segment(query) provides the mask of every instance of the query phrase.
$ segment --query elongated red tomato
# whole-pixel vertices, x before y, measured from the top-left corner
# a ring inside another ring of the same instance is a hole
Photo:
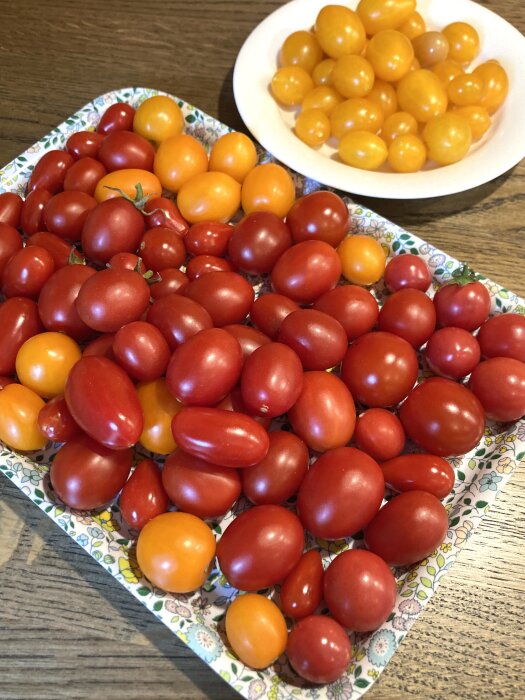
[[[38,246],[28,246],[18,250],[7,262],[3,271],[1,291],[6,297],[23,296],[33,299],[37,299],[43,286],[53,273],[55,268],[53,257],[45,248]]]
[[[172,424],[173,436],[178,446],[185,451],[213,464],[238,468],[251,466],[261,461],[269,450],[269,437],[265,429],[251,417],[241,413],[213,408],[190,407],[182,409],[173,419]]]
[[[271,339],[266,335],[252,326],[241,324],[230,324],[222,328],[232,335],[240,344],[243,356],[243,363],[256,350],[263,345],[270,343]]]
[[[128,130],[132,130],[133,126],[133,122],[136,111],[130,104],[119,102],[111,105],[106,109],[99,121],[96,131],[101,134],[105,135],[117,131]]]
[[[133,385],[127,374],[115,363],[105,357],[85,356],[73,366],[68,378],[65,391],[65,398],[69,409],[74,419],[83,430],[95,440],[106,447],[117,450],[129,448],[139,440],[143,427],[143,414],[137,394]]]
[[[183,263],[186,257],[186,253],[183,240],[179,234],[171,228],[156,226],[146,231],[143,236],[140,245],[140,255],[147,269],[157,271],[161,269],[172,267],[177,268]]]
[[[23,240],[17,229],[10,225],[2,222],[0,222],[0,282],[2,277],[3,271],[8,261],[16,252],[22,248],[23,244]]]
[[[38,311],[38,306],[34,301],[23,297],[13,297],[0,304],[0,326],[2,334],[2,341],[0,345],[0,375],[9,375],[14,373],[16,357],[18,351],[25,341],[37,334],[42,332],[43,328]]]
[[[156,379],[164,375],[170,359],[170,350],[167,342],[159,329],[152,324],[144,321],[134,321],[123,326],[117,331],[113,343],[113,351],[118,364],[125,369],[129,376],[140,381],[148,381]]]
[[[515,313],[507,313],[494,316],[486,321],[480,328],[477,338],[480,346],[483,357],[510,357],[520,361],[525,362],[525,316]]]
[[[106,263],[116,254],[122,252],[129,252],[134,253],[138,247],[144,232],[144,222],[142,216],[132,203],[121,197],[117,197],[100,203],[89,213],[83,226],[81,240],[83,250],[90,259],[97,262]]]
[[[15,228],[19,227],[21,214],[23,206],[23,200],[18,194],[9,192],[0,193],[0,222],[7,224]]]
[[[187,252],[191,255],[212,255],[222,257],[227,253],[229,240],[235,228],[229,224],[216,221],[204,221],[192,225],[189,229],[184,239]]]
[[[26,243],[27,246],[39,246],[46,249],[52,255],[55,265],[55,271],[71,264],[82,264],[83,259],[74,246],[69,242],[53,233],[45,231],[39,231],[29,237]]]
[[[346,353],[348,346],[347,336],[343,327],[335,318],[321,311],[313,309],[301,309],[288,315],[281,324],[277,338],[281,343],[285,343],[297,353],[305,370],[322,370],[331,368],[340,363]]]
[[[209,313],[215,325],[220,327],[231,324],[242,323],[250,311],[254,300],[254,290],[247,280],[237,273],[233,272],[211,272],[192,281],[185,291],[185,295],[201,304]]]
[[[278,259],[292,244],[292,238],[288,227],[281,218],[270,212],[256,212],[246,215],[235,227],[229,240],[228,251],[233,264],[239,269],[251,274],[270,273]]]
[[[313,614],[322,601],[323,593],[323,579],[324,571],[321,557],[318,551],[310,550],[304,554],[296,565],[290,572],[283,582],[280,593],[282,611],[287,615],[297,620]]]
[[[351,646],[348,635],[340,624],[333,619],[323,615],[316,615],[312,614],[300,620],[292,629],[289,635],[286,651],[290,664],[297,674],[311,683],[332,683],[342,676],[348,667],[352,654]]]
[[[455,479],[454,471],[446,460],[436,455],[426,454],[405,454],[383,462],[381,466],[386,486],[396,491],[402,492],[416,490],[425,491],[441,499],[445,498],[452,490]]]
[[[175,268],[167,268],[158,271],[159,280],[154,282],[150,287],[151,297],[156,300],[171,294],[183,294],[190,281],[187,275],[180,270]]]
[[[68,169],[74,162],[74,158],[66,151],[56,150],[52,150],[45,153],[36,164],[29,179],[28,186],[28,192],[38,189],[43,189],[48,190],[52,195],[62,190],[65,177]]]
[[[49,400],[40,411],[38,417],[38,426],[43,435],[49,440],[56,442],[67,442],[80,433],[81,430],[72,417],[66,402],[63,396],[59,396]]]
[[[81,157],[67,171],[64,181],[64,191],[81,191],[89,195],[93,195],[99,180],[107,174],[106,167],[99,161],[92,157]]]
[[[38,232],[45,230],[44,215],[44,208],[47,202],[51,199],[52,195],[48,190],[44,189],[34,190],[28,194],[23,204],[20,219],[20,225],[22,229],[28,236]]]
[[[185,237],[189,230],[189,225],[183,217],[174,201],[165,197],[151,197],[146,203],[144,207],[144,218],[147,228],[160,227],[168,228],[173,230],[181,236]]]
[[[143,459],[136,467],[133,473],[124,486],[119,501],[120,511],[123,518],[132,528],[140,530],[153,518],[167,511],[169,504],[168,497],[164,489],[160,469],[151,459]]]
[[[341,264],[340,259],[333,247],[324,241],[308,240],[294,245],[284,252],[273,268],[271,275],[271,282],[276,292],[282,294],[299,303],[312,303],[320,296],[336,286],[341,274]]]
[[[379,314],[379,330],[397,335],[405,339],[416,349],[420,347],[431,337],[436,325],[436,311],[432,301],[422,290],[408,288],[399,290],[386,299]]]
[[[357,447],[368,454],[379,463],[393,458],[402,453],[405,444],[406,435],[399,419],[394,413],[382,408],[372,408],[367,410],[358,417],[355,430],[354,436]]]
[[[146,320],[156,326],[161,331],[172,350],[181,345],[201,330],[212,328],[213,322],[209,313],[201,304],[181,294],[172,293],[155,301],[148,311]]]
[[[67,240],[74,241],[80,240],[83,227],[90,211],[94,209],[97,205],[96,200],[90,195],[84,192],[76,191],[64,191],[56,194],[45,204],[43,213],[46,229]]]
[[[468,387],[480,401],[482,405],[487,418],[501,422],[511,422],[520,419],[525,413],[525,363],[510,357],[493,357],[482,362],[473,370],[468,383]]]
[[[341,285],[325,293],[315,301],[313,308],[329,315],[336,319],[343,326],[349,342],[372,330],[377,321],[379,312],[377,301],[367,289],[354,285]]]
[[[78,160],[79,158],[90,157],[96,159],[100,145],[104,137],[104,135],[100,133],[91,131],[80,131],[72,134],[68,139],[66,143],[66,149],[68,153]]]
[[[316,191],[298,199],[287,214],[286,222],[290,228],[295,243],[306,240],[319,240],[324,241],[335,248],[339,245],[349,230],[349,214],[347,206],[339,196],[329,191]]]
[[[234,267],[230,261],[219,257],[208,255],[199,255],[190,259],[186,266],[186,273],[190,281],[210,272],[234,272]]]
[[[154,149],[150,142],[142,136],[129,130],[118,130],[110,133],[105,137],[100,146],[97,157],[109,173],[110,172],[121,169],[134,168],[148,170],[152,171],[155,154]]]
[[[254,325],[271,338],[276,339],[280,326],[285,318],[291,313],[299,309],[299,306],[294,301],[283,295],[270,293],[259,296],[255,301],[250,312],[250,317]]]

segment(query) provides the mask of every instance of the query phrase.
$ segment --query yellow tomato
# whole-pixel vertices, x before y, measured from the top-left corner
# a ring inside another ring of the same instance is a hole
[[[297,118],[295,126],[295,133],[303,142],[310,146],[315,148],[319,147],[327,141],[330,135],[330,120],[326,113],[320,109],[308,109],[302,111]]]
[[[376,103],[371,101],[366,98],[352,98],[343,102],[334,109],[330,116],[331,128],[331,132],[337,139],[341,139],[347,132],[354,130],[376,132],[381,128],[384,119],[382,111]]]
[[[70,370],[82,356],[79,346],[75,341],[65,334],[56,332],[44,332],[29,338],[20,348],[16,357],[16,372],[20,383],[29,388],[43,398],[52,398],[63,393]]]
[[[424,19],[420,13],[414,10],[402,24],[397,27],[398,31],[406,35],[411,40],[422,34],[426,31],[426,24]]]
[[[468,64],[476,57],[479,51],[479,36],[475,28],[471,25],[465,22],[453,22],[445,27],[442,31],[449,43],[449,58],[457,61],[462,64]]]
[[[418,122],[426,122],[446,111],[448,103],[446,91],[437,75],[427,69],[420,69],[409,73],[399,82],[397,89],[398,103],[401,111],[410,112]]]
[[[385,119],[380,134],[384,141],[389,145],[400,135],[413,134],[418,134],[418,124],[415,118],[407,112],[403,112],[396,112]]]
[[[329,116],[333,110],[342,100],[341,96],[331,87],[322,85],[313,88],[305,97],[301,105],[301,110],[304,111],[312,109],[321,109]]]
[[[483,82],[480,77],[473,74],[464,73],[456,77],[448,83],[447,89],[447,93],[449,100],[453,105],[464,106],[476,105],[480,104],[483,92],[484,86]]]
[[[162,186],[157,176],[148,171],[140,169],[123,169],[111,172],[106,175],[98,182],[93,196],[97,202],[101,202],[113,198],[121,196],[124,194],[132,199],[136,198],[137,192],[137,185],[141,185],[143,196],[149,196],[152,198],[160,196],[162,192]]]
[[[212,148],[209,161],[209,170],[223,172],[228,174],[240,183],[244,180],[249,171],[253,169],[257,163],[257,152],[253,141],[247,136],[240,132],[231,132],[220,137],[215,143]]]
[[[428,157],[440,165],[446,165],[454,163],[462,159],[467,153],[472,141],[472,133],[467,119],[456,112],[448,112],[434,118],[427,123],[423,131],[423,139],[428,149]]]
[[[485,107],[489,114],[493,114],[504,102],[508,93],[509,86],[507,73],[501,65],[495,61],[488,61],[479,65],[471,74],[477,78],[480,78],[483,84],[482,95],[480,101],[481,106]]]
[[[473,141],[477,141],[484,135],[491,125],[491,121],[489,113],[485,108],[478,105],[470,105],[472,106],[458,107],[453,107],[453,112],[461,115],[467,119],[471,129]]]
[[[362,22],[357,13],[344,6],[334,4],[323,7],[317,15],[315,26],[315,34],[324,52],[331,58],[337,58],[346,54],[359,54],[362,50],[366,41],[366,33]]]
[[[414,51],[411,41],[403,34],[395,30],[384,30],[374,35],[369,41],[367,46],[366,57],[372,66],[377,78],[389,82],[398,81],[410,71],[414,55]]]
[[[226,222],[230,220],[240,207],[241,195],[241,185],[228,174],[220,172],[204,172],[194,176],[183,184],[178,193],[177,200],[177,205],[183,217],[192,224],[202,221],[212,220]]]
[[[272,94],[275,99],[283,105],[288,106],[295,106],[300,104],[306,95],[314,86],[313,80],[307,71],[299,66],[286,66],[277,70],[273,77],[270,85]]]
[[[133,130],[147,139],[159,143],[182,132],[184,127],[184,118],[181,110],[177,103],[170,97],[160,95],[151,97],[142,102],[135,112],[133,124]]]
[[[375,78],[373,68],[367,59],[362,56],[356,55],[344,55],[337,59],[336,64],[332,73],[332,84],[337,91],[344,97],[348,98],[357,97],[364,97],[372,88]]]
[[[316,65],[323,59],[323,52],[316,38],[311,32],[301,30],[292,33],[287,37],[282,46],[279,58],[280,64],[282,66],[296,65],[311,73]]]
[[[148,450],[161,455],[166,455],[170,453],[177,447],[171,431],[172,418],[181,410],[182,406],[167,389],[165,378],[160,378],[155,380],[139,383],[136,389],[144,416],[144,428],[139,440],[140,444]]]
[[[367,286],[375,283],[382,277],[385,268],[386,256],[381,244],[375,239],[366,235],[353,235],[345,238],[337,250],[342,266],[342,275],[351,283],[363,286]]]
[[[335,66],[335,59],[328,58],[321,61],[316,65],[313,71],[312,76],[314,84],[318,86],[330,86],[332,73]]]
[[[182,185],[198,174],[206,172],[208,168],[208,156],[202,144],[192,136],[187,134],[181,134],[169,138],[161,143],[156,153],[154,163],[154,171],[163,187],[172,192],[178,192]]]
[[[445,87],[456,77],[464,73],[464,71],[460,64],[451,59],[447,59],[431,67],[432,72],[435,73]]]
[[[8,385],[0,391],[0,440],[13,450],[28,451],[42,449],[47,443],[47,438],[43,436],[38,427],[38,414],[45,404],[42,398],[30,389],[20,384],[13,383]]]
[[[367,94],[366,98],[379,106],[385,118],[386,118],[397,111],[397,95],[394,87],[390,84],[381,80],[375,80],[372,90]]]
[[[374,35],[381,31],[391,29],[396,29],[402,24],[407,21],[414,12],[416,7],[416,0],[360,0],[357,8],[357,12],[362,21],[368,35]]]
[[[340,140],[338,150],[341,160],[345,163],[354,167],[369,170],[376,170],[387,160],[388,150],[386,144],[379,136],[370,132],[369,131],[348,131]]]
[[[420,35],[412,40],[415,56],[419,62],[420,66],[424,68],[429,68],[446,60],[449,52],[449,43],[446,37],[442,32],[434,31],[429,31]]]
[[[388,151],[388,161],[394,171],[403,173],[416,172],[422,168],[426,160],[426,147],[420,138],[414,134],[405,134],[397,137],[391,144]]]
[[[295,184],[290,174],[280,165],[273,163],[266,163],[255,167],[248,175],[243,182],[241,195],[242,207],[246,214],[256,211],[269,211],[280,217],[285,217],[295,201]]]

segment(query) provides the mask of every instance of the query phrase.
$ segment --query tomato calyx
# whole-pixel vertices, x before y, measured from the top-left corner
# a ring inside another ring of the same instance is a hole
[[[135,183],[135,189],[136,193],[134,198],[129,196],[120,188],[107,185],[103,186],[107,189],[118,192],[120,196],[134,205],[139,212],[145,216],[147,216],[157,211],[162,211],[160,210],[155,210],[152,212],[146,212],[144,208],[153,195],[145,195],[141,183]]]
[[[86,265],[86,260],[84,256],[80,254],[78,250],[72,245],[68,260],[68,265]]]
[[[447,281],[441,286],[445,286],[453,284],[460,286],[464,286],[470,283],[478,281],[482,279],[482,276],[472,270],[467,263],[462,263],[460,268],[456,269],[451,275],[451,279]]]

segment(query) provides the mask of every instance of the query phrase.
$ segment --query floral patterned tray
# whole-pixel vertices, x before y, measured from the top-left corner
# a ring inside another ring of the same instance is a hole
[[[95,514],[72,511],[58,502],[49,483],[48,466],[59,446],[54,445],[42,452],[20,455],[0,444],[0,471],[8,478],[85,550],[237,691],[250,700],[296,698],[356,700],[374,683],[451,566],[462,546],[471,535],[525,454],[525,420],[513,425],[489,425],[480,444],[469,455],[451,460],[456,476],[454,489],[444,502],[449,514],[450,525],[445,542],[425,560],[414,566],[396,571],[398,594],[395,608],[385,624],[372,634],[352,636],[353,658],[345,676],[328,687],[313,687],[300,682],[283,657],[266,671],[258,672],[246,667],[229,652],[225,639],[223,621],[226,606],[238,592],[229,586],[218,570],[214,570],[203,589],[191,595],[174,595],[155,589],[142,576],[134,556],[133,535],[121,521],[117,503]],[[126,101],[135,106],[158,91],[141,88],[127,88],[102,95],[88,104],[0,171],[0,191],[15,191],[22,194],[32,168],[46,150],[63,147],[69,135],[74,131],[94,128],[104,110],[114,101]],[[375,236],[390,253],[411,252],[422,256],[430,266],[436,284],[447,279],[460,263],[415,236],[347,198],[353,231]],[[229,128],[196,108],[178,100],[185,116],[187,131],[202,141],[207,148]],[[525,302],[488,279],[483,279],[492,296],[492,312],[513,311],[525,314]],[[348,547],[348,542],[310,541],[309,545],[320,548],[326,564],[339,552]],[[217,536],[245,504],[240,502],[220,521],[211,524]],[[317,183],[294,174],[299,194],[319,188]],[[373,290],[379,301],[384,293],[380,284]],[[360,545],[351,541],[350,546]]]

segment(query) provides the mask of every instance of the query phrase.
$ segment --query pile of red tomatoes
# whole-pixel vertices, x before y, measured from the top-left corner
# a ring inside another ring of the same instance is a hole
[[[486,419],[511,422],[525,414],[525,318],[514,313],[489,318],[490,298],[485,286],[466,269],[430,298],[431,275],[423,260],[410,254],[387,259],[382,246],[369,236],[349,235],[348,209],[337,194],[320,190],[295,200],[292,178],[278,164],[261,172],[252,142],[243,135],[228,135],[196,169],[184,171],[172,140],[184,135],[176,104],[145,102],[141,112],[125,104],[112,105],[95,131],[72,134],[64,151],[48,151],[33,169],[25,200],[10,192],[0,195],[0,329],[0,440],[17,451],[40,450],[50,441],[61,444],[49,470],[54,494],[69,507],[80,511],[100,508],[118,496],[123,519],[138,531],[137,558],[144,575],[156,586],[174,593],[190,593],[204,584],[216,560],[228,583],[244,592],[228,607],[225,624],[229,643],[243,663],[264,669],[286,650],[292,667],[309,682],[332,682],[346,670],[352,653],[347,630],[366,632],[378,628],[391,614],[397,593],[392,567],[410,565],[428,556],[444,539],[449,527],[443,500],[454,486],[454,473],[446,457],[467,454],[482,438]],[[324,541],[348,538],[363,530],[366,547],[339,553],[324,572],[319,550],[304,551],[305,530]],[[243,494],[253,505],[230,522],[217,543],[207,520],[223,517]],[[389,293],[381,309],[368,287],[383,278]],[[131,473],[136,444],[166,463],[143,458]],[[256,592],[281,583],[279,605]],[[189,207],[183,191],[193,182],[201,204]],[[224,208],[219,180],[236,182]],[[435,375],[418,382],[418,356]],[[407,437],[422,452],[405,454]],[[245,217],[229,223],[242,201]],[[323,600],[331,616],[316,614]],[[290,633],[284,615],[295,620]]]

